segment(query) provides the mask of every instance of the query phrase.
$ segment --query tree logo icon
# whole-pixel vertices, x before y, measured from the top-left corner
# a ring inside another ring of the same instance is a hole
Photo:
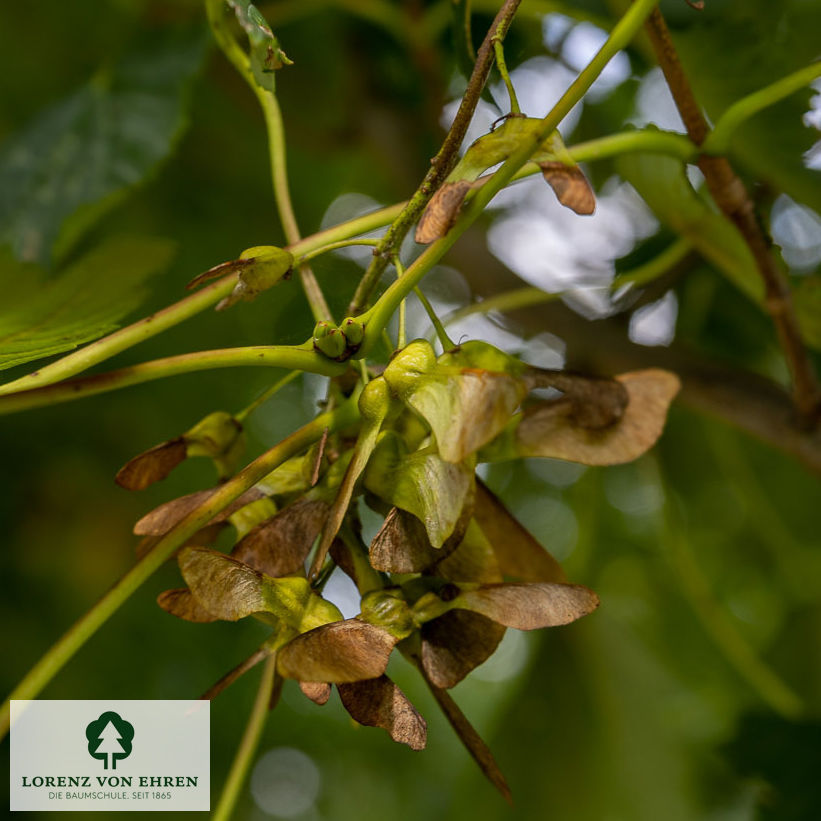
[[[94,758],[103,760],[105,769],[116,769],[116,761],[127,758],[131,754],[134,731],[133,725],[126,721],[118,714],[112,711],[108,711],[101,714],[99,718],[86,725],[86,735],[88,742],[88,752]]]

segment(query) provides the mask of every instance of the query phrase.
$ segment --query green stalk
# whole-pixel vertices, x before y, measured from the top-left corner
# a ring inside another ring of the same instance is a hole
[[[267,131],[273,190],[277,209],[288,244],[297,243],[301,237],[293,209],[288,184],[284,132],[280,107],[275,95],[260,87],[254,78],[249,59],[227,28],[223,17],[225,6],[223,0],[206,0],[206,11],[211,29],[217,43],[227,58],[246,82],[257,98],[262,110]],[[321,289],[310,267],[302,264],[299,270],[301,283],[315,320],[331,319],[331,314]]]
[[[335,377],[345,371],[346,366],[320,355],[309,341],[300,346],[263,346],[241,347],[196,352],[163,358],[104,373],[58,383],[0,397],[0,415],[74,400],[170,376],[204,370],[244,366],[258,366],[304,371]]]
[[[75,375],[204,311],[231,293],[237,281],[237,273],[227,275],[204,287],[195,293],[160,311],[112,333],[25,376],[0,386],[0,396],[52,384]],[[310,253],[389,224],[401,211],[405,204],[398,203],[326,229],[287,247],[295,257]]]
[[[11,693],[0,709],[0,739],[9,729],[11,699],[34,699],[61,669],[97,630],[110,618],[138,587],[142,584],[199,530],[228,505],[289,458],[296,455],[321,438],[326,427],[332,432],[352,424],[358,419],[357,395],[334,410],[320,415],[259,457],[222,485],[204,502],[180,521],[82,617],[47,651]]]
[[[387,288],[375,305],[362,316],[366,324],[365,339],[356,356],[363,356],[368,352],[400,303],[452,246],[466,229],[474,222],[495,194],[511,181],[515,173],[522,168],[539,145],[552,133],[598,77],[611,58],[632,39],[656,4],[657,0],[636,0],[617,24],[601,48],[552,109],[542,120],[540,126],[505,162],[488,183],[479,189],[454,225],[446,235],[429,246],[406,271],[405,275]]]
[[[727,152],[733,134],[742,123],[765,108],[775,104],[799,90],[807,86],[815,79],[821,76],[821,61],[817,61],[779,80],[772,84],[737,101],[726,109],[703,144],[702,149],[705,153],[716,154],[723,154]]]
[[[509,74],[506,64],[503,45],[501,40],[495,39],[493,43],[497,68],[502,78],[508,92],[510,104],[510,113],[516,115],[521,114],[521,110],[519,104],[512,81]]]
[[[239,746],[218,803],[212,817],[212,821],[228,821],[234,809],[241,787],[245,781],[259,743],[269,710],[268,708],[276,677],[276,653],[272,653],[266,661],[254,703]]]
[[[494,311],[505,312],[554,301],[562,297],[565,292],[548,292],[536,287],[523,287],[491,296],[487,298],[457,310],[445,318],[444,324],[449,325],[473,314],[484,314]],[[687,239],[679,238],[673,242],[660,254],[646,263],[616,276],[609,287],[612,292],[626,285],[642,286],[663,275],[692,251],[692,246]]]
[[[275,199],[286,239],[291,244],[298,242],[301,237],[291,200],[287,175],[284,129],[280,107],[274,95],[260,88],[251,76],[250,81],[262,108],[267,130],[272,178]],[[323,293],[310,266],[306,264],[300,264],[299,271],[301,283],[315,320],[332,320],[331,312]]]

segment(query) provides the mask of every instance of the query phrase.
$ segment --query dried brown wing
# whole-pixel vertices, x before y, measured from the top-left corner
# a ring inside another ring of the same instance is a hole
[[[133,458],[122,467],[115,476],[116,483],[127,490],[142,490],[154,483],[167,477],[176,466],[186,459],[187,451],[187,444],[184,437],[178,437],[160,444],[144,452]]]
[[[567,412],[575,424],[583,428],[594,430],[605,428],[615,424],[623,415],[631,398],[625,386],[616,378],[591,377],[564,371],[556,371],[534,368],[529,368],[524,375],[529,389],[549,387],[558,389],[564,393],[565,398],[556,402],[557,409],[561,405],[561,413]]]
[[[463,202],[467,194],[473,186],[467,179],[444,183],[433,195],[420,219],[415,232],[415,241],[420,244],[428,244],[445,236],[457,218]]]
[[[505,627],[480,614],[464,610],[454,610],[424,624],[421,629],[422,642],[421,659],[427,678],[438,687],[449,689],[457,684],[474,669],[485,661],[494,653],[505,633]]]
[[[567,166],[560,162],[545,162],[539,164],[545,179],[553,190],[561,204],[569,208],[579,215],[590,215],[594,213],[596,204],[595,195],[592,187],[582,171],[578,166]]]
[[[426,745],[426,722],[397,685],[383,674],[377,678],[351,683],[343,683],[337,685],[341,700],[348,713],[361,725],[384,728],[394,741],[405,744],[414,750],[423,750]]]
[[[299,681],[299,687],[305,696],[315,703],[321,706],[327,703],[330,697],[332,688],[331,685],[325,682],[315,682]]]
[[[476,487],[477,495],[474,516],[493,549],[501,571],[503,575],[527,582],[564,582],[566,578],[561,566],[552,556],[507,509],[504,505],[481,480],[477,478]]]
[[[195,276],[186,286],[187,290],[191,290],[206,282],[241,269],[254,263],[254,259],[238,259],[221,263]]]
[[[157,604],[165,611],[183,620],[198,623],[208,623],[217,621],[218,617],[213,615],[200,604],[188,588],[166,590],[157,597]]]
[[[379,677],[384,673],[391,652],[397,641],[385,630],[354,618],[323,625],[298,636],[280,650],[278,656],[278,670],[282,676],[303,681],[344,683]]]
[[[152,536],[163,535],[194,510],[204,504],[216,493],[219,488],[210,488],[179,497],[163,504],[154,509],[144,516],[135,524],[133,532],[138,535],[147,535]],[[244,506],[264,497],[264,493],[256,488],[252,488],[244,493],[211,519],[211,523],[217,523],[225,521],[230,515]]]
[[[287,506],[273,517],[259,524],[237,543],[231,553],[235,558],[270,576],[278,577],[295,573],[302,569],[304,561],[327,518],[330,506],[325,500],[301,498]]]
[[[516,437],[520,455],[558,458],[590,465],[611,465],[632,461],[653,446],[661,434],[665,423],[668,409],[680,386],[678,378],[672,373],[658,369],[648,369],[619,375],[615,378],[627,389],[629,401],[620,419],[609,427],[599,430],[590,430],[577,424],[562,403],[548,402],[528,410],[517,428]]]
[[[502,625],[522,630],[531,630],[568,624],[595,610],[599,605],[599,598],[592,590],[580,585],[546,583],[520,584],[515,582],[490,585],[482,585],[478,589],[462,592],[454,601],[454,606],[479,613]]]

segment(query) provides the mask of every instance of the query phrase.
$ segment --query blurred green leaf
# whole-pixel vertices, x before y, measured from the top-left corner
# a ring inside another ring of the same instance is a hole
[[[731,223],[715,211],[696,193],[686,176],[684,166],[680,161],[660,155],[640,154],[629,154],[618,157],[617,166],[620,174],[633,185],[660,221],[681,236],[692,242],[693,246],[737,287],[756,302],[762,302],[764,294],[763,285],[750,250],[737,230]]]
[[[740,775],[765,780],[767,787],[759,792],[757,819],[764,821],[801,821],[821,817],[821,782],[818,778],[818,756],[821,749],[821,723],[815,721],[791,722],[774,715],[751,714],[743,717],[736,737],[725,749]]]
[[[675,34],[675,42],[698,99],[714,122],[735,101],[818,59],[818,32],[821,28],[821,4],[794,0],[777,3],[756,0],[742,4],[726,4],[719,9],[708,3],[705,13],[687,17],[690,27]],[[818,138],[819,134],[804,124],[803,116],[808,110],[811,91],[807,89],[758,114],[740,127],[731,144],[731,156],[760,180],[821,212],[821,172],[805,167],[803,155]]]
[[[119,237],[111,238],[70,265],[57,279],[47,280],[42,270],[35,266],[15,261],[7,248],[0,250],[0,289],[5,297],[0,317],[0,370],[74,348],[83,343],[97,338],[115,329],[119,321],[139,304],[146,295],[145,281],[168,265],[176,245],[169,240],[156,238]]]
[[[10,244],[17,258],[47,265],[65,252],[77,238],[136,185],[146,179],[173,148],[186,125],[187,89],[203,58],[205,41],[201,28],[155,35],[111,68],[100,70],[88,84],[45,110],[0,149],[0,243]]]

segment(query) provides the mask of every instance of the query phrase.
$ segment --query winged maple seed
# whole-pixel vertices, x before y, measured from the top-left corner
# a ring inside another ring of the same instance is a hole
[[[475,474],[477,463],[542,455],[601,466],[631,460],[650,448],[659,436],[679,381],[669,372],[650,370],[603,378],[533,368],[483,342],[470,341],[437,357],[428,342],[417,340],[404,347],[359,393],[357,430],[323,434],[322,443],[289,460],[214,515],[176,556],[186,586],[161,593],[159,607],[182,619],[198,623],[254,617],[269,626],[267,640],[205,694],[212,698],[261,660],[275,654],[276,678],[297,680],[303,693],[317,704],[326,704],[335,686],[344,707],[358,723],[385,729],[394,740],[419,750],[426,744],[426,722],[385,671],[395,651],[416,666],[456,732],[491,782],[508,798],[508,787],[489,750],[447,692],[494,653],[507,629],[531,630],[568,624],[596,610],[599,597],[586,587],[568,583],[558,563]],[[214,460],[221,475],[235,440],[212,436],[209,451],[201,431],[223,418],[213,414],[189,432],[141,455],[126,466],[127,486],[138,488],[166,474],[181,455],[192,455],[192,444]],[[217,487],[169,501],[142,517],[135,527],[147,548],[194,511],[208,512]],[[347,620],[321,592],[334,567],[351,577],[361,595],[360,614]],[[360,499],[384,519],[369,546],[363,543],[358,511]],[[234,542],[228,553],[206,547],[231,528]],[[558,394],[547,401],[531,394],[547,386]]]

